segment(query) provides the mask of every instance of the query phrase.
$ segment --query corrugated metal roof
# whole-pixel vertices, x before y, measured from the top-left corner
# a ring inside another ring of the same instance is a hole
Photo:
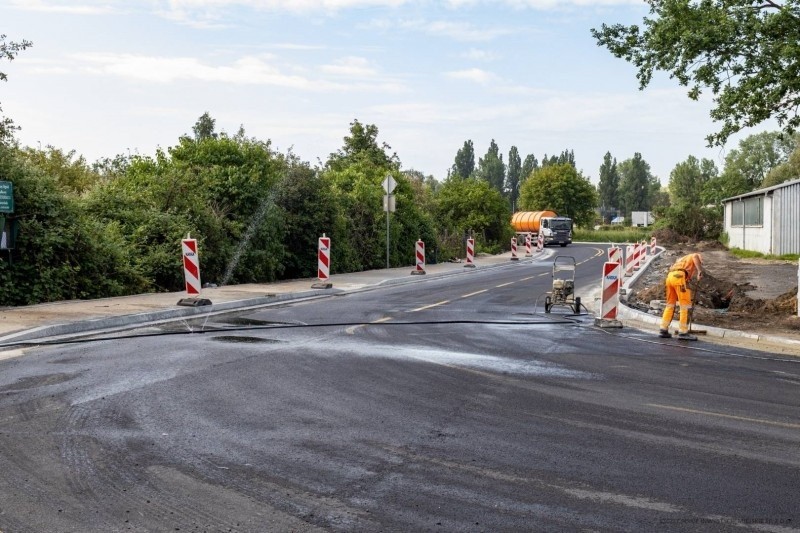
[[[736,196],[728,198],[722,200],[724,204],[724,202],[741,199],[754,196],[758,196],[767,194],[777,189],[789,186],[800,183],[800,179],[797,179],[779,184],[774,186],[756,190]]]

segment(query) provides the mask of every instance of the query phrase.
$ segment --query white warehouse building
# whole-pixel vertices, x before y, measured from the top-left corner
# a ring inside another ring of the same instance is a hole
[[[775,255],[794,254],[800,253],[800,179],[757,190],[724,200],[724,229],[729,238],[729,247]]]

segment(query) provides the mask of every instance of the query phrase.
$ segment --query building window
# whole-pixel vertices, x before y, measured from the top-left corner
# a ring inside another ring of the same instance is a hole
[[[736,202],[732,203],[732,226],[763,226],[763,197],[758,197],[749,198]]]

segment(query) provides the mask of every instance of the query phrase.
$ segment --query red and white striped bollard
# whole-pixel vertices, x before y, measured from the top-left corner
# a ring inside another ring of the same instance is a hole
[[[475,251],[474,242],[474,238],[468,238],[466,241],[466,264],[463,266],[466,268],[475,268],[474,259],[474,249]]]
[[[318,282],[313,284],[312,283],[312,288],[322,288],[326,289],[332,287],[332,283],[329,282],[331,261],[330,257],[331,245],[331,239],[323,232],[323,236],[318,239]]]
[[[415,244],[415,270],[412,271],[411,274],[420,275],[426,274],[425,269],[425,246],[424,242],[419,239]]]
[[[612,246],[608,248],[608,261],[611,262],[622,263],[622,251],[620,247]]]
[[[199,258],[196,239],[192,239],[188,238],[182,240],[183,261],[185,278],[185,289],[188,296],[196,296],[200,294],[201,286],[199,262]]]
[[[621,264],[616,262],[605,262],[603,269],[602,289],[601,302],[601,310],[598,325],[602,327],[622,327],[617,318],[619,304],[620,282]]]

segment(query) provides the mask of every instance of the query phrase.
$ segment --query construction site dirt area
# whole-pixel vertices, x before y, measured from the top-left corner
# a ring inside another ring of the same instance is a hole
[[[659,315],[665,301],[665,278],[670,268],[677,259],[689,253],[699,252],[702,256],[704,272],[703,278],[690,284],[695,290],[695,300],[692,321],[694,325],[703,325],[749,332],[764,335],[772,335],[800,339],[800,318],[797,311],[798,299],[798,263],[794,261],[771,260],[756,258],[738,258],[718,242],[698,242],[700,243],[667,245],[664,252],[654,259],[648,269],[633,284],[627,296],[628,305],[639,310]],[[677,326],[678,314],[676,310],[673,326]]]

